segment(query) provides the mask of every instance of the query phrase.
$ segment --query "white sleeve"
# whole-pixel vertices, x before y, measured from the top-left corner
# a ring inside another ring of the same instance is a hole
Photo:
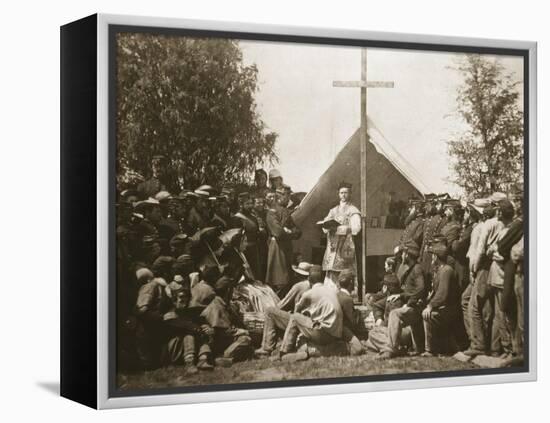
[[[333,209],[331,209],[327,215],[327,216],[322,220],[327,221],[333,218]],[[326,234],[330,233],[328,232],[330,231],[324,228],[321,228],[323,233]]]
[[[356,235],[360,232],[361,228],[361,218],[359,214],[353,214],[350,218],[350,223],[351,231],[352,235]]]

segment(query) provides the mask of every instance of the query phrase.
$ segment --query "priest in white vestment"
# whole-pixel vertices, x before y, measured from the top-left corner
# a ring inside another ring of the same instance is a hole
[[[357,270],[356,251],[353,237],[357,235],[361,230],[361,215],[359,209],[350,203],[351,195],[351,184],[343,182],[339,187],[338,192],[340,204],[330,210],[326,218],[321,223],[323,232],[327,235],[327,245],[322,264],[322,268],[326,273],[325,284],[333,287],[339,290],[338,277],[339,273],[344,270],[350,270],[357,276]]]

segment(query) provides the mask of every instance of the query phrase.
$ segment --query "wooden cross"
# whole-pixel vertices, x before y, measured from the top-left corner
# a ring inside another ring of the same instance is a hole
[[[367,202],[366,204],[367,182],[366,178],[367,152],[367,142],[368,138],[367,125],[367,88],[394,88],[394,82],[374,81],[367,81],[367,49],[361,48],[361,81],[333,81],[333,87],[344,87],[361,88],[361,127],[360,131],[361,159],[361,193],[362,241],[362,257],[361,264],[362,280],[358,289],[359,300],[362,301],[365,295],[366,275],[367,239],[366,229],[367,227],[366,214]]]

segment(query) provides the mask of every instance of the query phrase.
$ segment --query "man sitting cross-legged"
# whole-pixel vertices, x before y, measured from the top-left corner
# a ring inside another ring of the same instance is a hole
[[[354,303],[351,294],[353,290],[354,286],[355,275],[352,270],[342,270],[337,277],[337,283],[340,288],[337,292],[337,298],[343,313],[343,323],[342,336],[336,340],[336,338],[324,344],[318,344],[313,340],[300,346],[299,352],[306,352],[307,356],[297,356],[296,359],[303,359],[313,356],[355,356],[362,355],[365,351],[361,342],[356,335],[356,320],[354,314]]]
[[[189,302],[191,295],[190,290],[181,276],[177,275],[167,287],[166,292],[172,300],[172,308],[164,314],[163,319],[168,335],[168,339],[162,354],[162,363],[166,365],[177,364],[185,364],[189,371],[193,373],[196,369],[203,370],[209,370],[213,369],[211,362],[211,351],[210,344],[212,340],[213,330],[200,315],[202,306],[194,309],[189,307]],[[194,366],[198,356],[197,367]]]
[[[265,310],[265,318],[262,342],[261,348],[255,351],[256,356],[260,357],[270,355],[275,348],[277,340],[280,334],[284,332],[288,324],[292,312],[304,293],[309,290],[315,284],[323,282],[320,266],[313,266],[308,263],[301,263],[293,270],[303,276],[307,276],[307,279],[295,284],[283,299],[279,302],[277,307],[270,307]]]

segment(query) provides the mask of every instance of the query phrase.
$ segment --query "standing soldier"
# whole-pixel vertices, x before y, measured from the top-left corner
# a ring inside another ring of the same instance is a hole
[[[476,356],[491,351],[496,353],[500,348],[500,342],[491,342],[493,300],[491,290],[488,284],[488,276],[491,263],[489,249],[497,242],[499,232],[503,228],[503,224],[496,215],[494,204],[504,197],[501,193],[494,193],[488,200],[476,203],[485,205],[483,213],[485,220],[480,226],[478,240],[468,252],[470,271],[475,281],[472,290],[470,304],[471,316],[471,338],[470,347],[464,353],[470,356]]]
[[[229,204],[225,196],[219,196],[216,200],[213,217],[210,223],[211,226],[219,227],[222,232],[232,227],[231,222],[231,218],[232,218],[230,209]]]
[[[409,213],[405,221],[405,228],[400,239],[399,245],[403,246],[410,242],[410,241],[414,241],[417,245],[422,245],[423,232],[424,226],[424,216],[422,207],[423,207],[422,203],[418,201],[411,201],[409,208]]]
[[[172,198],[171,201],[170,214],[167,220],[169,220],[176,229],[176,233],[192,235],[190,226],[187,221],[187,217],[189,212],[189,208],[188,206],[189,202],[187,193],[181,193],[177,196]]]
[[[265,282],[271,286],[280,296],[285,294],[289,283],[289,274],[292,262],[292,241],[301,237],[301,232],[293,221],[289,210],[280,205],[277,201],[275,194],[271,192],[267,194],[268,209],[266,215],[266,222],[269,236],[268,247],[268,256],[266,276]],[[280,200],[284,195],[284,189],[280,188],[276,193]]]
[[[267,186],[268,176],[264,169],[257,169],[255,172],[255,180],[254,189],[253,193],[255,197],[261,197],[265,198],[266,194],[269,189]]]
[[[234,218],[238,219],[240,224],[244,231],[244,235],[242,241],[242,250],[247,260],[255,280],[256,279],[264,278],[260,273],[260,262],[258,249],[259,235],[259,224],[253,213],[253,201],[247,192],[246,198],[243,198],[239,212],[235,214]]]
[[[463,227],[460,238],[452,244],[452,250],[456,259],[455,268],[459,282],[463,290],[461,298],[461,303],[465,330],[469,340],[471,340],[471,299],[473,287],[473,279],[470,272],[470,248],[478,242],[481,225],[481,220],[483,209],[473,204],[468,204],[465,210],[463,221]]]
[[[434,239],[439,233],[444,221],[434,201],[431,201],[426,204],[426,218],[423,229],[421,253],[420,263],[426,276],[430,279],[431,263],[432,262],[431,255],[428,251],[428,247],[434,240]]]
[[[453,242],[457,241],[459,239],[462,227],[461,225],[464,212],[458,200],[449,200],[443,207],[445,218],[440,230],[440,233],[444,239],[449,252],[451,251]]]
[[[266,217],[265,196],[261,197],[257,196],[254,200],[254,208],[253,213],[259,226],[258,233],[258,253],[260,270],[259,271],[259,278],[264,279],[266,274],[267,268],[267,241],[268,235],[267,230]]]
[[[269,177],[270,187],[272,191],[275,191],[283,187],[283,179],[282,175],[280,171],[276,169],[271,169],[269,172]]]
[[[199,230],[207,227],[211,219],[209,205],[209,192],[200,190],[195,190],[193,195],[196,199],[195,206],[190,210],[189,215],[187,220],[190,227],[193,233]]]
[[[149,235],[159,237],[158,227],[162,219],[162,215],[159,202],[153,199],[146,199],[148,200],[141,201],[136,204],[134,209],[136,213],[142,217],[137,226],[138,233],[143,236]]]

